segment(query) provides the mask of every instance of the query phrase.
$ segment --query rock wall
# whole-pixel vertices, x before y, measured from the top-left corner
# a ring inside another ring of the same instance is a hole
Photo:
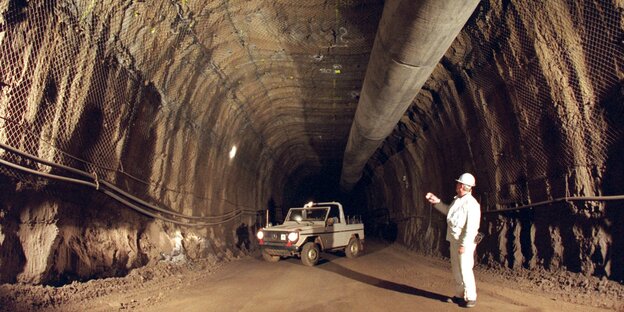
[[[153,14],[166,27],[179,27],[168,22],[179,18],[175,10],[166,11],[173,16],[159,16],[158,5],[175,6],[165,0],[149,8],[143,2],[87,3],[0,1],[0,63],[3,69],[0,83],[0,141],[27,154],[84,171],[94,177],[77,177],[68,171],[40,164],[4,149],[0,150],[3,159],[43,173],[93,182],[95,187],[72,190],[74,184],[44,179],[2,166],[3,200],[0,207],[0,282],[10,282],[55,284],[95,277],[122,275],[133,268],[155,260],[233,254],[243,246],[251,248],[249,239],[257,221],[256,211],[269,201],[272,163],[246,112],[232,108],[230,88],[217,87],[219,79],[200,81],[203,73],[194,69],[207,61],[197,51],[202,48],[188,31],[177,36],[167,31],[156,32],[145,23],[145,14]],[[203,227],[178,226],[146,217],[102,195],[97,183],[107,182],[148,203],[199,220]],[[228,156],[233,147],[238,147],[235,157]]]
[[[524,210],[504,212],[498,210],[570,196],[624,195],[621,173],[624,157],[622,153],[622,46],[616,43],[618,34],[622,34],[621,4],[591,2],[549,1],[489,1],[482,4],[441,62],[407,113],[367,167],[369,183],[367,187],[371,212],[388,210],[386,218],[375,217],[379,228],[396,228],[396,239],[413,248],[436,254],[448,255],[448,248],[443,241],[446,226],[443,216],[431,211],[424,199],[425,192],[433,191],[449,202],[454,194],[454,179],[464,172],[472,172],[478,180],[474,195],[481,204],[483,213],[481,229],[487,236],[477,251],[481,262],[515,268],[560,268],[620,280],[624,279],[622,264],[621,218],[624,208],[622,201],[588,201],[558,202]]]
[[[89,195],[79,198],[32,191],[22,191],[10,196],[4,195],[2,199],[2,217],[0,221],[0,266],[0,282],[61,285],[72,281],[115,276],[124,276],[131,270],[151,262],[164,261],[179,262],[211,257],[217,260],[234,256],[255,247],[255,243],[251,239],[254,221],[239,217],[238,230],[232,231],[232,224],[200,228],[180,228],[164,222],[141,216],[119,205],[113,205],[103,197]]]
[[[93,183],[105,180],[150,203],[211,222],[201,229],[178,227],[143,217],[100,197],[96,187],[67,193],[66,186],[2,167],[4,198],[0,207],[0,281],[59,284],[67,280],[120,274],[151,260],[228,254],[249,244],[259,210],[269,207],[277,215],[283,204],[285,183],[302,184],[323,166],[339,163],[341,134],[348,132],[374,31],[382,5],[380,1],[322,3],[306,6],[291,3],[158,1],[35,1],[0,1],[0,141],[29,154],[88,172]],[[374,221],[368,229],[429,253],[446,254],[444,219],[424,204],[423,194],[430,190],[451,199],[453,179],[466,170],[476,174],[478,186],[475,194],[485,210],[482,228],[488,235],[478,251],[481,261],[513,267],[563,268],[623,279],[622,202],[567,202],[518,212],[496,213],[500,209],[567,196],[622,194],[622,47],[621,2],[587,1],[492,1],[483,1],[393,133],[369,164],[363,190]],[[2,149],[2,158],[41,172],[70,176],[67,172],[34,162]],[[314,8],[322,9],[327,19],[315,19]],[[294,11],[293,23],[284,12]]]

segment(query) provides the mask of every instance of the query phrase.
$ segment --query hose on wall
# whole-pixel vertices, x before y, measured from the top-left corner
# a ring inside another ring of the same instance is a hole
[[[18,170],[42,177],[85,186],[92,187],[97,190],[138,212],[147,216],[180,225],[197,227],[217,225],[226,223],[245,213],[256,215],[256,211],[241,209],[235,210],[219,216],[191,216],[156,206],[126,192],[107,181],[99,179],[97,176],[84,171],[39,158],[25,153],[5,144],[0,143],[0,147],[8,151],[42,164],[59,169],[65,170],[93,181],[87,181],[54,174],[46,173],[42,172],[16,164],[0,158],[0,164]],[[171,218],[175,217],[194,221],[184,222]],[[172,217],[160,216],[158,213],[166,214]],[[207,220],[223,219],[219,221],[209,221]]]

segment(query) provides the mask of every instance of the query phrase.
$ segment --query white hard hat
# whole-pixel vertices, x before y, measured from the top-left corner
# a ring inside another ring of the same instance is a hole
[[[475,178],[472,174],[468,173],[464,173],[457,179],[455,180],[458,182],[468,186],[473,187],[475,186]]]

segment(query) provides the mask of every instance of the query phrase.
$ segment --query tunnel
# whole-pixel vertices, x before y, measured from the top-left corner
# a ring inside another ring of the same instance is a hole
[[[624,2],[616,0],[418,0],[327,0],[323,1],[193,0],[54,1],[0,0],[0,284],[0,311],[62,309],[75,290],[93,282],[113,283],[158,265],[175,277],[174,265],[218,266],[258,258],[257,231],[265,227],[281,224],[291,208],[311,202],[339,202],[363,223],[371,256],[393,249],[435,259],[449,259],[450,249],[445,239],[447,222],[425,199],[426,192],[434,192],[447,202],[453,199],[457,177],[471,172],[477,180],[472,194],[481,206],[480,232],[484,235],[474,254],[477,267],[496,276],[521,276],[536,285],[559,291],[558,299],[595,308],[624,309],[624,87]],[[349,276],[354,283],[386,287],[399,293],[431,299],[438,296],[406,283],[375,279],[354,268],[337,267],[342,258],[322,262],[327,272]],[[122,302],[108,307],[118,310],[142,307]]]

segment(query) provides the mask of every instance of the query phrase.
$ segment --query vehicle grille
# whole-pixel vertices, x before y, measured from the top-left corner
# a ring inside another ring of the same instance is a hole
[[[264,236],[264,241],[267,242],[287,242],[287,238],[288,232],[282,231],[265,231]]]

